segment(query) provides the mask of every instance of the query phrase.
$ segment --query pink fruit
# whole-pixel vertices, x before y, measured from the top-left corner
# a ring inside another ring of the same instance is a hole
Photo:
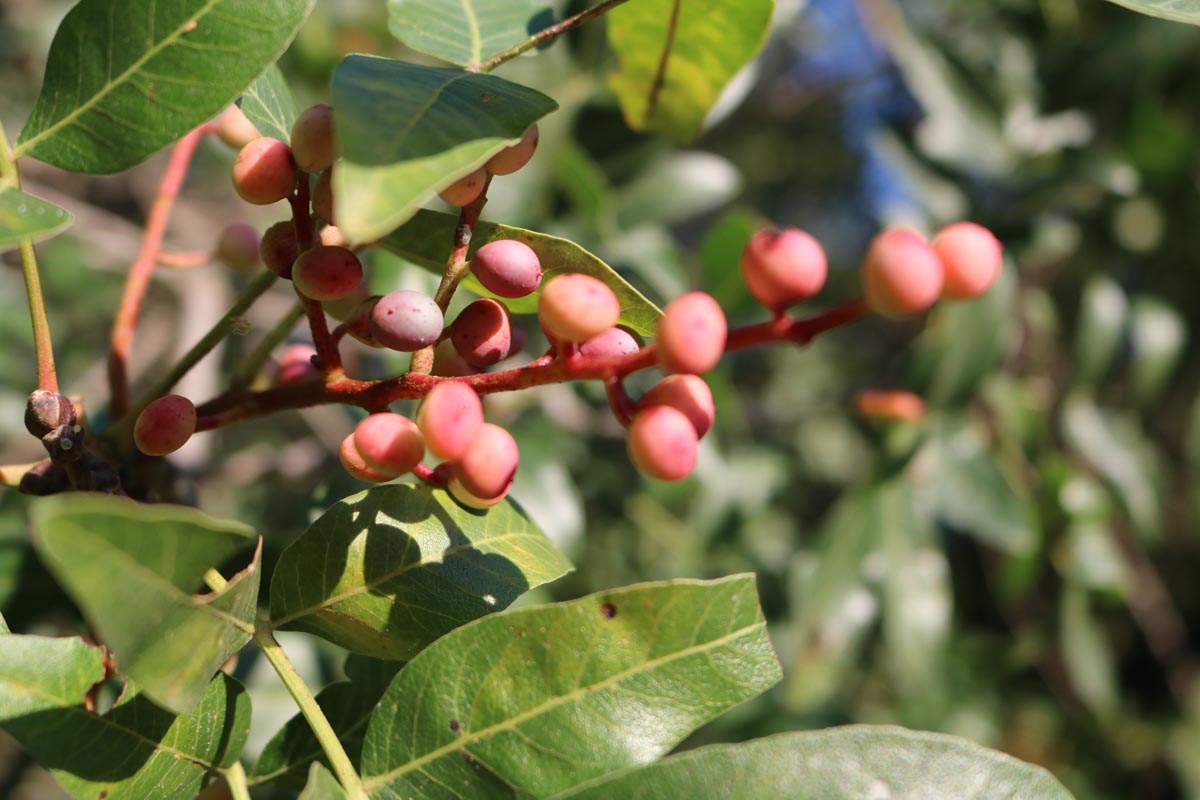
[[[877,235],[869,247],[862,265],[862,278],[866,303],[871,310],[884,317],[899,319],[916,315],[928,310],[938,298],[942,290],[944,278],[943,266],[936,252],[920,234],[910,229],[897,227],[887,229]]]
[[[484,423],[482,404],[476,392],[465,384],[454,382],[444,382],[436,385],[425,398],[418,411],[417,423],[424,436],[428,450],[439,458],[452,461],[462,457],[474,441]]]
[[[268,137],[261,137],[250,142],[242,148],[233,166],[232,175],[234,187],[240,197],[250,203],[260,205],[272,204],[289,196],[295,188],[297,179],[297,170],[290,148],[282,141]]]
[[[612,289],[596,278],[578,273],[558,275],[546,282],[539,297],[538,308],[539,322],[548,335],[560,341],[573,342],[583,342],[606,331],[616,325],[621,311],[620,305]]]
[[[475,253],[470,263],[470,270],[485,288],[500,297],[517,298],[526,296],[536,290],[542,279],[541,265],[536,253],[524,243],[514,240],[497,240],[481,246]]]
[[[291,130],[291,147],[295,161],[300,170],[307,173],[316,173],[327,169],[332,165],[336,155],[334,132],[333,110],[328,104],[318,104],[307,109],[298,116]]]
[[[186,443],[195,431],[197,424],[197,414],[194,404],[188,399],[179,395],[167,395],[150,402],[138,417],[134,429],[135,446],[145,455],[162,456],[176,451]]]
[[[692,424],[698,438],[702,438],[710,429],[715,419],[715,406],[711,390],[706,382],[696,375],[686,374],[669,375],[649,390],[637,404],[637,409],[641,410],[656,406],[668,406],[682,412]]]
[[[742,252],[741,267],[743,277],[752,295],[767,308],[779,311],[813,296],[821,290],[827,277],[827,263],[824,251],[813,236],[797,228],[789,228],[781,231],[761,230],[753,235]]]
[[[649,476],[668,481],[680,480],[691,474],[697,459],[698,437],[692,423],[684,413],[672,407],[663,405],[649,407],[636,412],[628,431],[628,450],[632,461],[638,469]]]
[[[941,294],[944,298],[960,300],[976,298],[987,292],[997,280],[1002,269],[1003,257],[1001,244],[988,228],[969,222],[959,222],[942,229],[935,237],[932,245],[944,268],[944,283]]]
[[[450,205],[458,207],[465,207],[477,199],[482,193],[486,184],[487,172],[481,167],[448,186],[439,193],[439,197]]]
[[[371,414],[359,422],[354,430],[354,446],[366,465],[380,474],[393,477],[409,472],[420,463],[425,451],[424,439],[417,425],[405,416],[389,412]]]
[[[506,175],[516,172],[526,165],[532,158],[537,148],[539,140],[539,132],[536,124],[527,129],[518,143],[502,150],[491,158],[485,165],[486,170],[497,175]]]
[[[658,323],[658,361],[667,372],[700,374],[709,370],[718,363],[724,350],[727,334],[727,327],[724,313],[714,298],[702,292],[692,292],[679,297],[668,305]]]
[[[480,427],[475,439],[460,459],[454,462],[454,475],[465,489],[473,496],[479,498],[492,498],[502,495],[511,483],[519,462],[519,452],[516,442],[508,431],[497,425],[485,422]]]
[[[371,483],[381,483],[392,479],[389,476],[382,474],[368,466],[356,449],[355,442],[355,434],[351,433],[342,441],[338,451],[339,458],[343,466],[350,475],[359,480]]]
[[[361,287],[363,280],[363,270],[360,261],[352,251],[342,247],[321,245],[302,253],[293,266],[292,279],[298,291],[310,299],[322,301],[337,300],[351,295]]]

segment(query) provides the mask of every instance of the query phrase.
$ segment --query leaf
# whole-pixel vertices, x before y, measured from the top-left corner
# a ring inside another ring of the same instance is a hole
[[[1139,403],[1148,405],[1160,399],[1179,363],[1187,340],[1187,328],[1182,315],[1168,304],[1153,298],[1143,297],[1132,302],[1130,321],[1130,368],[1134,392]]]
[[[369,726],[362,758],[364,784],[375,800],[442,797],[449,786],[461,797],[544,796],[625,767],[649,762],[665,753],[700,724],[767,689],[781,677],[765,628],[752,576],[742,575],[715,581],[675,581],[626,587],[565,603],[519,610],[483,619],[450,633],[415,658],[391,684]]]
[[[337,67],[333,83],[333,101],[341,157],[333,177],[340,229],[354,242],[375,241],[410,219],[421,204],[463,176],[483,165],[492,155],[517,142],[531,125],[558,107],[554,101],[538,92],[491,75],[422,66],[383,58],[350,55]]]
[[[453,628],[507,606],[529,589],[560,577],[571,569],[568,560],[519,508],[508,500],[482,514],[460,508],[444,491],[408,485],[387,485],[361,492],[334,505],[281,554],[271,582],[270,603],[273,627],[307,631],[355,652],[384,659],[407,659]]]
[[[30,155],[65,169],[98,174],[113,173],[137,164],[222,110],[283,53],[308,15],[316,0],[266,0],[250,3],[239,0],[178,0],[166,4],[152,0],[82,0],[66,15],[51,45],[43,88],[15,149],[16,157]]]
[[[672,756],[660,762],[625,772],[555,797],[574,800],[670,800],[693,797],[709,800],[956,800],[1073,800],[1070,794],[1048,771],[957,737],[886,726],[855,725],[810,732],[780,734],[739,744],[710,746]]]
[[[662,132],[678,144],[690,141],[700,130],[706,113],[716,102],[723,88],[744,65],[755,57],[765,42],[773,12],[774,0],[637,0],[614,9],[608,16],[608,40],[620,63],[610,82],[627,121],[634,129]]]
[[[276,65],[272,65],[265,74],[249,86],[239,100],[239,106],[243,112],[260,134],[278,139],[290,143],[291,129],[299,113],[291,92],[282,73]]]
[[[337,682],[326,687],[315,697],[352,762],[358,762],[369,719],[388,685],[404,663],[396,661],[371,661],[352,655],[347,664],[347,671],[352,680]],[[305,783],[307,771],[310,784],[313,777],[306,767],[315,759],[327,765],[322,748],[306,719],[298,713],[267,743],[250,775],[253,783],[274,782],[285,788],[300,789]]]
[[[1110,368],[1118,353],[1123,341],[1128,323],[1129,305],[1125,292],[1117,283],[1107,276],[1096,276],[1089,280],[1082,294],[1074,339],[1073,381],[1076,385],[1091,386],[1097,383]]]
[[[457,0],[451,3],[444,0],[388,0],[389,28],[393,35],[410,48],[446,61],[464,66],[481,63],[486,58],[521,42],[554,22],[553,5],[547,0]]]
[[[11,634],[11,631],[7,623],[2,614],[0,614],[0,634]]]
[[[657,222],[666,225],[676,224],[712,211],[726,204],[742,191],[742,178],[737,168],[725,158],[711,153],[695,151],[672,153],[651,163],[617,193],[618,225],[623,229],[650,222]]]
[[[1066,674],[1072,688],[1095,715],[1110,719],[1119,710],[1120,700],[1112,647],[1102,627],[1091,609],[1087,593],[1082,587],[1069,584],[1060,596],[1059,609],[1060,636],[1059,645]]]
[[[1113,3],[1143,14],[1164,19],[1196,25],[1200,25],[1200,0],[1109,0]]]
[[[7,730],[76,797],[139,800],[152,797],[194,797],[217,769],[228,768],[238,759],[250,728],[250,698],[236,681],[221,673],[206,687],[199,705],[191,713],[176,717],[151,703],[142,693],[129,686],[114,708],[103,716],[84,710],[83,697],[90,687],[104,677],[101,649],[89,647],[79,639],[57,639],[29,636],[11,636],[0,650],[0,725]]]
[[[53,237],[68,227],[73,221],[72,215],[58,206],[27,194],[10,185],[0,182],[0,250],[16,246],[24,239],[39,241]]]
[[[255,532],[240,523],[220,520],[182,506],[140,504],[126,498],[74,493],[39,499],[31,506],[35,548],[117,659],[121,672],[134,679],[154,702],[180,714],[189,710],[201,699],[214,672],[252,637],[260,576],[258,549],[250,562],[221,592],[196,595],[206,571],[255,544]]]
[[[519,228],[481,221],[476,225],[472,238],[472,252],[483,244],[499,239],[515,239],[530,246],[539,257],[543,271],[543,283],[554,275],[578,272],[597,278],[614,290],[622,306],[621,322],[643,335],[654,336],[661,311],[603,261],[572,241]],[[380,241],[378,245],[386,250],[439,274],[444,271],[446,257],[458,223],[458,216],[421,209],[413,219]],[[535,313],[540,290],[524,298],[506,299],[505,303],[513,313]],[[495,297],[470,276],[463,284],[478,294]]]
[[[327,768],[317,763],[313,763],[308,773],[308,780],[297,800],[346,800],[347,796],[344,790]]]

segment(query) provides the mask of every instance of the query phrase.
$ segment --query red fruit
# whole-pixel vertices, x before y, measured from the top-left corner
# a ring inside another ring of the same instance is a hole
[[[865,417],[889,421],[918,421],[925,415],[925,403],[920,397],[910,392],[895,390],[865,390],[858,393],[855,399],[856,408],[859,414]]]
[[[425,448],[423,436],[415,423],[403,415],[387,412],[370,415],[359,422],[354,430],[354,447],[368,467],[381,474],[393,477],[409,472],[418,465],[424,456]]]
[[[389,476],[382,474],[368,466],[356,449],[355,440],[355,434],[351,433],[342,441],[338,451],[339,458],[343,466],[350,475],[359,480],[372,483],[381,483],[392,479]]]
[[[944,283],[941,294],[944,298],[961,300],[976,298],[987,292],[996,281],[1002,269],[1003,257],[1001,244],[988,228],[969,222],[959,222],[942,229],[934,238],[932,245],[944,268]]]
[[[638,337],[627,328],[623,326],[616,326],[596,336],[592,337],[580,345],[580,352],[587,357],[600,358],[627,355],[637,352],[641,349],[641,343]]]
[[[680,480],[688,476],[694,468],[697,459],[698,437],[693,424],[684,413],[670,406],[661,405],[647,408],[636,412],[628,431],[628,451],[632,461],[638,469],[649,476],[668,481]]]
[[[475,253],[470,263],[470,270],[485,288],[500,297],[517,298],[531,294],[541,282],[542,274],[540,262],[535,252],[524,243],[514,240],[497,240],[481,246]]]
[[[260,137],[247,144],[240,152],[233,166],[232,175],[234,187],[241,198],[253,204],[264,205],[275,203],[288,197],[295,188],[297,179],[297,170],[290,148],[282,141],[268,137]]]
[[[656,406],[668,406],[680,411],[687,417],[694,427],[697,437],[701,438],[710,430],[715,418],[715,406],[711,390],[706,382],[696,375],[686,374],[669,375],[649,390],[637,404],[637,409],[641,410]]]
[[[321,301],[335,300],[349,296],[359,289],[363,281],[363,268],[357,256],[349,249],[333,246],[319,246],[302,253],[293,266],[292,279],[298,291],[308,298]]]
[[[316,355],[316,351],[312,346],[304,344],[296,344],[287,348],[280,357],[275,373],[275,383],[279,385],[285,385],[310,381],[321,378],[321,374],[315,365],[313,360]]]
[[[473,496],[479,498],[492,498],[503,495],[511,483],[519,462],[519,451],[515,440],[503,427],[490,423],[483,423],[470,446],[460,459],[454,462],[454,475],[465,489]]]
[[[485,368],[509,356],[512,344],[512,322],[507,308],[497,301],[489,298],[482,298],[472,302],[463,309],[450,328],[450,338],[458,354],[471,366]]]
[[[256,267],[260,258],[260,240],[256,227],[246,223],[232,223],[224,228],[219,235],[215,253],[218,260],[238,272],[244,272]]]
[[[439,458],[452,461],[462,457],[474,441],[484,423],[482,404],[476,392],[465,384],[454,382],[444,382],[436,385],[425,398],[418,411],[417,424],[424,436],[428,450]]]
[[[862,267],[862,278],[866,303],[871,310],[884,317],[899,319],[916,315],[928,310],[939,297],[943,286],[944,270],[938,254],[920,234],[908,228],[889,228],[877,235],[867,251]]]
[[[477,199],[482,193],[486,184],[487,176],[486,171],[481,167],[451,184],[439,193],[439,197],[448,204],[458,207],[465,207]]]
[[[135,446],[144,454],[154,456],[163,456],[178,450],[190,439],[197,426],[197,415],[195,407],[189,399],[178,395],[168,395],[150,402],[137,418],[134,429]]]
[[[760,230],[751,237],[742,253],[741,266],[743,277],[751,293],[758,301],[771,310],[780,311],[817,294],[824,285],[827,275],[827,263],[824,251],[813,236],[797,228],[789,228],[782,231]]]
[[[679,297],[668,305],[658,323],[658,361],[667,372],[698,374],[706,372],[718,363],[724,350],[727,328],[724,313],[714,298],[702,292],[692,292]]]
[[[612,289],[597,279],[583,274],[574,273],[557,276],[546,282],[539,297],[538,308],[539,321],[546,333],[554,339],[567,342],[583,342],[606,331],[616,325],[620,315],[620,305]]]
[[[419,292],[408,290],[399,290],[387,294],[375,301],[370,313],[368,332],[373,339],[385,347],[402,352],[414,352],[435,343],[441,335],[444,323],[442,311],[432,298]]]
[[[265,231],[260,241],[260,256],[264,264],[273,272],[282,278],[291,280],[293,266],[300,253],[293,223],[289,221],[282,221],[274,224]]]
[[[491,158],[485,165],[486,170],[497,175],[506,175],[516,172],[526,165],[532,158],[537,148],[539,140],[539,132],[536,124],[527,129],[518,143],[502,150]]]
[[[298,116],[291,130],[291,147],[295,161],[300,170],[307,173],[316,173],[330,168],[336,156],[333,111],[328,104],[318,104],[307,109]]]

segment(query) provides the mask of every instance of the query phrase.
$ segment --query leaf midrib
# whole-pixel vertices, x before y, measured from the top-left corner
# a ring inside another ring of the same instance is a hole
[[[364,788],[369,792],[446,755],[466,748],[470,744],[503,731],[515,728],[519,724],[563,705],[587,694],[599,691],[614,685],[627,678],[659,667],[681,658],[711,650],[761,629],[765,630],[765,622],[760,621],[714,639],[679,650],[656,659],[642,662],[595,683],[549,699],[494,725],[463,735],[440,747],[393,770],[368,778],[364,775]]]
[[[186,20],[159,43],[149,49],[116,78],[110,81],[90,98],[59,120],[24,142],[18,143],[13,152],[14,157],[19,158],[28,154],[37,143],[61,129],[74,123],[80,116],[89,111],[118,86],[122,85],[135,73],[167,47],[177,42],[183,34],[190,31],[205,16],[223,0],[207,0],[204,6]]]

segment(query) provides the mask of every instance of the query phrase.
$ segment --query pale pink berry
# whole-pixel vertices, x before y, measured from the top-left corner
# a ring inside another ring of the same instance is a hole
[[[724,350],[727,334],[727,326],[723,311],[713,297],[700,291],[683,295],[667,305],[659,321],[657,345],[659,363],[667,372],[698,374],[705,373],[717,364]]]
[[[767,308],[779,311],[813,296],[821,290],[827,277],[827,264],[825,252],[815,238],[803,231],[795,228],[789,228],[781,231],[760,230],[751,237],[744,250],[740,263],[743,277],[752,295]]]
[[[869,247],[862,265],[862,278],[866,303],[871,310],[884,317],[899,319],[916,315],[928,310],[937,300],[942,290],[944,279],[944,270],[940,259],[930,244],[918,233],[910,229],[897,227],[887,229],[877,235]]]
[[[698,449],[698,437],[694,426],[684,413],[670,406],[659,405],[649,407],[639,411],[635,414],[628,431],[628,451],[634,464],[641,472],[658,479],[672,481],[680,480],[688,476],[695,467]]]
[[[988,228],[970,222],[958,222],[943,228],[934,238],[932,246],[941,260],[945,277],[941,297],[958,300],[977,298],[987,292],[997,280],[1002,269],[1003,257],[1001,244]]]

